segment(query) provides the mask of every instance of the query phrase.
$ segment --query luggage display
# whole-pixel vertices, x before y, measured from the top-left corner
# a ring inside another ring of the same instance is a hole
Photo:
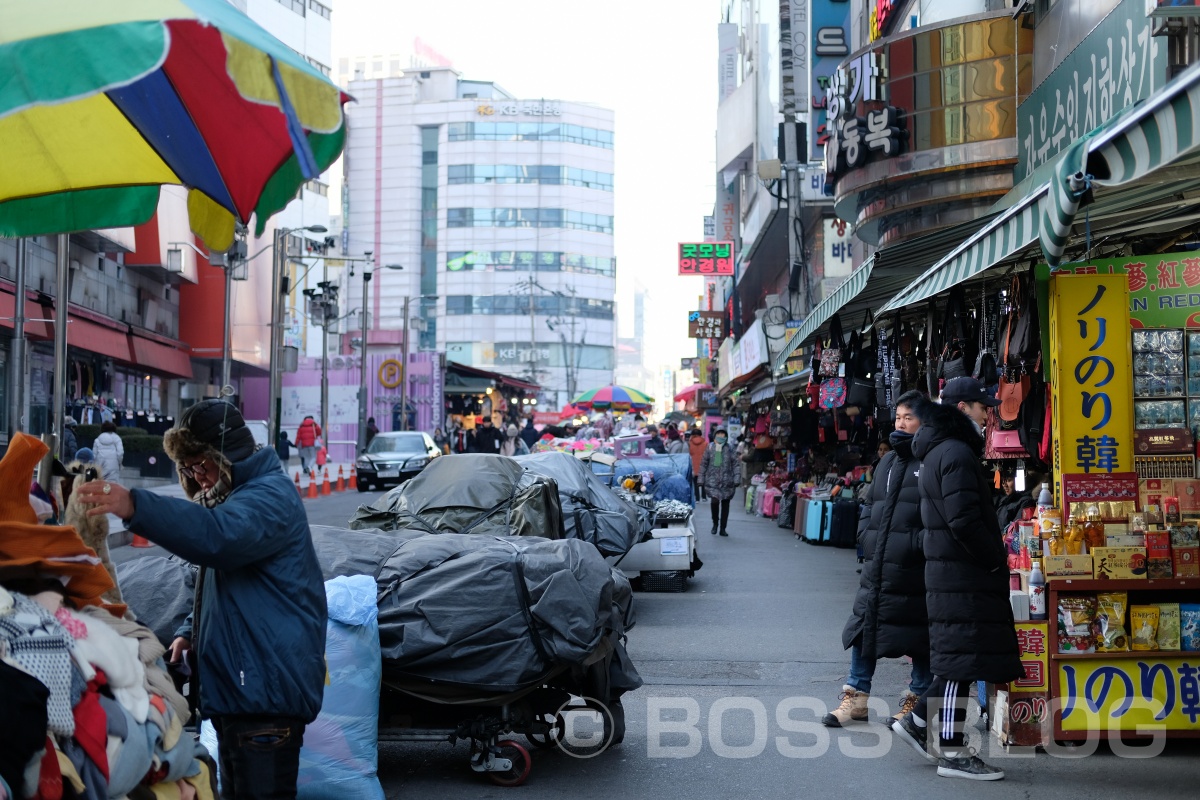
[[[795,511],[793,525],[793,531],[797,539],[805,533],[805,523],[809,502],[808,497],[797,494],[795,501]]]
[[[829,541],[834,547],[845,548],[853,548],[857,546],[857,533],[859,513],[859,505],[857,501],[849,498],[835,500],[831,503],[829,533]]]
[[[748,514],[753,514],[755,507],[755,497],[761,487],[752,484],[745,489],[745,512]]]
[[[776,520],[777,526],[784,529],[792,529],[795,522],[797,503],[797,497],[793,492],[789,491],[781,495],[779,506],[779,513]]]
[[[767,489],[763,494],[762,516],[773,519],[778,516],[780,499],[782,497],[782,493],[780,489],[772,487]]]
[[[820,544],[829,541],[829,510],[831,505],[830,501],[816,500],[809,500],[806,514],[804,538],[810,544]]]

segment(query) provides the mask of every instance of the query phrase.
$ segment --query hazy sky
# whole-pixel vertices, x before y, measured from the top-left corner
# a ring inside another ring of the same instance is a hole
[[[695,342],[686,336],[686,312],[697,308],[703,279],[675,275],[674,260],[678,241],[701,239],[703,216],[713,211],[719,0],[609,0],[599,3],[559,0],[333,0],[333,69],[340,57],[411,52],[415,37],[448,58],[465,79],[494,81],[519,98],[547,98],[593,103],[615,110],[615,247],[618,264],[617,295],[621,336],[632,335],[632,297],[636,281],[649,291],[645,361],[651,369],[668,364],[677,369],[680,357],[695,355]]]

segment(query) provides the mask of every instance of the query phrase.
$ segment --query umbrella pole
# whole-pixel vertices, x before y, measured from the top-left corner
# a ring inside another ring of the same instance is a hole
[[[54,357],[55,364],[49,429],[54,435],[51,440],[51,454],[57,454],[58,442],[61,441],[66,411],[67,361],[70,279],[69,234],[58,234],[57,239],[57,290],[55,324]]]

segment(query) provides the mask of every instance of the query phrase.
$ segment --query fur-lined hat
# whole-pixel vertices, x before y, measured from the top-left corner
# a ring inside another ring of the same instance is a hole
[[[219,466],[222,474],[231,486],[232,465],[246,459],[258,449],[251,432],[246,426],[241,413],[235,406],[223,400],[205,400],[190,407],[182,414],[176,425],[164,434],[164,450],[176,465],[202,457],[209,457]],[[191,498],[202,490],[197,481],[181,472],[179,476],[181,485]]]

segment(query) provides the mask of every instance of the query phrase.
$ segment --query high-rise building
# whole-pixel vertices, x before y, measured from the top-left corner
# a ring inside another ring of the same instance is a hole
[[[405,70],[401,76],[351,81],[346,90],[358,101],[347,109],[349,130],[344,169],[347,254],[371,251],[379,268],[368,290],[368,349],[403,342],[402,306],[408,297],[412,329],[420,331],[408,352],[443,351],[448,361],[512,376],[542,386],[542,403],[565,403],[574,393],[612,382],[615,361],[615,261],[613,253],[613,112],[589,104],[547,99],[519,99],[492,82],[466,80],[448,66]],[[351,307],[361,305],[362,285],[358,277],[342,290]]]

